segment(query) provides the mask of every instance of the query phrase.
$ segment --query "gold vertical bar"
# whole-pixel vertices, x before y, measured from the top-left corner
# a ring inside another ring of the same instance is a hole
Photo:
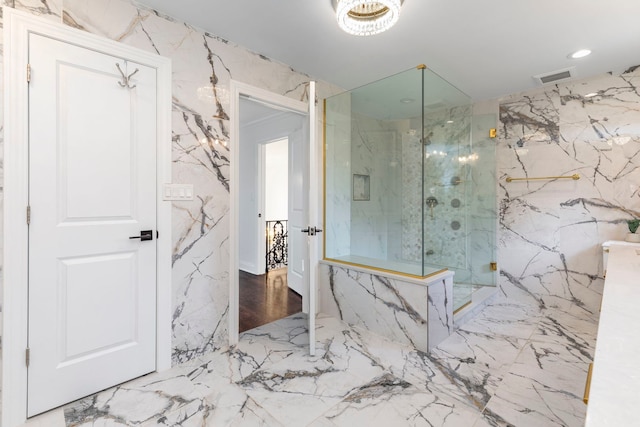
[[[588,404],[589,398],[591,381],[593,368],[593,363],[590,363],[589,366],[588,372],[583,399],[584,404]]]
[[[497,129],[495,128],[491,128],[489,131],[489,137],[492,138],[496,138],[497,136]]]
[[[327,189],[326,164],[327,159],[326,158],[326,112],[327,108],[326,97],[323,100],[323,138],[322,142],[323,164],[323,172],[322,170],[323,178],[323,228],[325,231],[323,234],[323,259],[326,259],[326,241],[328,232],[327,228],[326,217],[326,193]]]

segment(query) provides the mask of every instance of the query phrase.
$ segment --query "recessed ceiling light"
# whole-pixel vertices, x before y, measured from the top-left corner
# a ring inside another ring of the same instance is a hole
[[[403,98],[399,100],[402,103],[407,104],[415,102],[415,99],[411,98]]]
[[[592,53],[591,52],[591,51],[587,49],[583,49],[579,50],[570,54],[569,57],[569,58],[574,59],[582,58],[587,56]]]
[[[594,97],[595,96],[599,94],[596,92],[593,92],[589,93],[583,96],[586,98]]]
[[[450,124],[454,122],[455,121],[451,120],[449,120],[445,123]]]

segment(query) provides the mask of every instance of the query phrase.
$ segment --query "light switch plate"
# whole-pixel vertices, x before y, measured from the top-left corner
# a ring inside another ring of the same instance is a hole
[[[164,184],[163,193],[163,200],[168,201],[183,201],[194,200],[194,188],[193,184]]]

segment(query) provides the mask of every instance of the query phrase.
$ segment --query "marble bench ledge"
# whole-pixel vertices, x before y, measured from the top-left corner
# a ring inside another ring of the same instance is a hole
[[[420,350],[428,352],[453,332],[453,271],[444,271],[425,278],[417,278],[379,271],[364,267],[348,265],[337,262],[322,260],[319,269],[320,311],[344,321],[352,325],[366,329],[398,342],[412,346]]]

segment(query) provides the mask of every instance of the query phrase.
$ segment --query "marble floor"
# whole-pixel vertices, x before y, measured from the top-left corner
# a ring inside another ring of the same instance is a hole
[[[236,349],[215,352],[160,373],[151,374],[32,419],[26,425],[30,427],[99,426],[303,426],[325,427],[346,426],[463,426],[475,427],[498,426],[583,426],[586,409],[582,399],[588,364],[593,356],[597,324],[587,315],[535,309],[529,306],[497,300],[428,354],[397,344],[324,315],[318,318],[316,357],[308,356],[304,314],[298,314],[244,333]]]

